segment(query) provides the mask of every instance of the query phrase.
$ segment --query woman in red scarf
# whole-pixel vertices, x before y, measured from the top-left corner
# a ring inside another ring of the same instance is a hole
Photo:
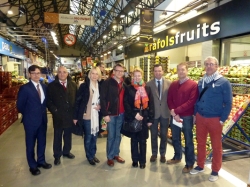
[[[124,117],[126,122],[130,122],[135,119],[142,120],[142,130],[134,133],[130,133],[131,141],[131,154],[133,163],[132,164],[133,167],[138,167],[138,161],[141,169],[145,169],[146,157],[146,141],[148,137],[148,126],[152,125],[154,114],[154,105],[152,93],[149,86],[148,88],[142,79],[143,75],[143,71],[139,68],[135,68],[133,72],[133,78],[130,85],[126,87],[124,97],[124,101],[125,115]],[[140,106],[142,110],[141,114],[139,114]]]

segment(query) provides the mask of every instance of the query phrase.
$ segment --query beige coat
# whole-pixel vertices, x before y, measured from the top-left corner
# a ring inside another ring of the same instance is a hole
[[[171,83],[170,81],[165,79],[162,76],[162,82],[163,80],[162,86],[163,84],[162,90],[161,99],[159,99],[159,96],[157,87],[155,81],[155,79],[153,79],[148,82],[147,83],[147,87],[148,85],[151,89],[154,99],[154,106],[155,110],[154,115],[154,119],[158,119],[160,117],[166,118],[170,118],[170,112],[167,103],[167,96],[169,87]]]

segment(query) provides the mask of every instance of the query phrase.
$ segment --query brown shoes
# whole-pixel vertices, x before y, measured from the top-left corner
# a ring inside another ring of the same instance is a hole
[[[165,156],[161,156],[160,161],[161,163],[165,163],[166,161],[166,160]]]
[[[181,162],[181,160],[177,160],[171,159],[172,160],[167,160],[167,164],[176,164]]]
[[[117,162],[121,163],[125,163],[125,160],[119,156],[115,156],[114,158]]]
[[[112,160],[107,160],[107,165],[110,165],[108,166],[113,167],[114,165],[114,161]]]
[[[152,155],[150,159],[150,162],[155,162],[157,157],[156,155]]]
[[[190,173],[190,172],[193,168],[193,166],[185,166],[182,171],[184,173]]]

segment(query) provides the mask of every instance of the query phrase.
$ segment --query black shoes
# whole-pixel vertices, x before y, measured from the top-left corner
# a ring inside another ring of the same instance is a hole
[[[56,165],[60,165],[61,161],[60,162],[60,158],[55,158],[54,163]]]
[[[76,157],[71,153],[67,154],[63,154],[63,156],[69,158],[70,159],[74,159]]]
[[[41,167],[45,169],[49,169],[53,166],[52,165],[45,162],[46,163],[40,164],[38,164],[38,167]]]
[[[100,162],[98,158],[95,157],[93,158],[94,162],[99,163]]]
[[[28,170],[32,173],[31,174],[35,176],[40,174],[41,173],[39,169],[37,168],[31,168]]]
[[[147,166],[145,164],[140,164],[140,169],[143,169]]]
[[[132,166],[137,168],[138,167],[138,163],[137,162],[133,162],[132,165]]]
[[[96,164],[93,158],[92,160],[88,160],[90,165],[96,165]]]

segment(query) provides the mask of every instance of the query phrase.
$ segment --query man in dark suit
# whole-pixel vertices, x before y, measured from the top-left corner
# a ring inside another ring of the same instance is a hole
[[[47,106],[53,117],[54,135],[53,147],[54,157],[55,158],[54,162],[55,166],[60,164],[60,158],[62,155],[70,159],[74,159],[76,157],[70,152],[72,145],[72,136],[73,114],[73,110],[76,96],[77,86],[68,75],[67,69],[63,66],[58,68],[57,76],[56,76],[54,81],[48,85],[47,94]],[[62,146],[62,137],[64,142],[63,149]]]
[[[30,172],[34,175],[39,175],[40,171],[37,167],[42,167],[45,169],[51,169],[51,164],[46,163],[45,158],[46,137],[47,125],[46,100],[46,86],[39,82],[41,76],[41,72],[39,66],[33,65],[28,68],[30,78],[30,82],[20,87],[18,94],[17,103],[17,107],[18,111],[22,114],[22,121],[24,125],[26,146],[26,153],[28,164],[30,168]],[[35,158],[35,153],[34,149],[37,141],[37,161]]]
[[[164,163],[166,162],[165,153],[166,155],[167,137],[167,132],[169,124],[170,112],[167,103],[167,96],[169,87],[171,83],[170,81],[165,79],[163,76],[163,68],[161,64],[155,64],[153,69],[154,75],[154,79],[150,80],[147,84],[151,89],[153,94],[155,111],[153,124],[150,126],[151,136],[151,141],[152,155],[150,159],[151,162],[155,162],[157,157],[158,151],[158,123],[160,123],[160,142],[159,151],[161,156],[160,158],[160,162]]]

